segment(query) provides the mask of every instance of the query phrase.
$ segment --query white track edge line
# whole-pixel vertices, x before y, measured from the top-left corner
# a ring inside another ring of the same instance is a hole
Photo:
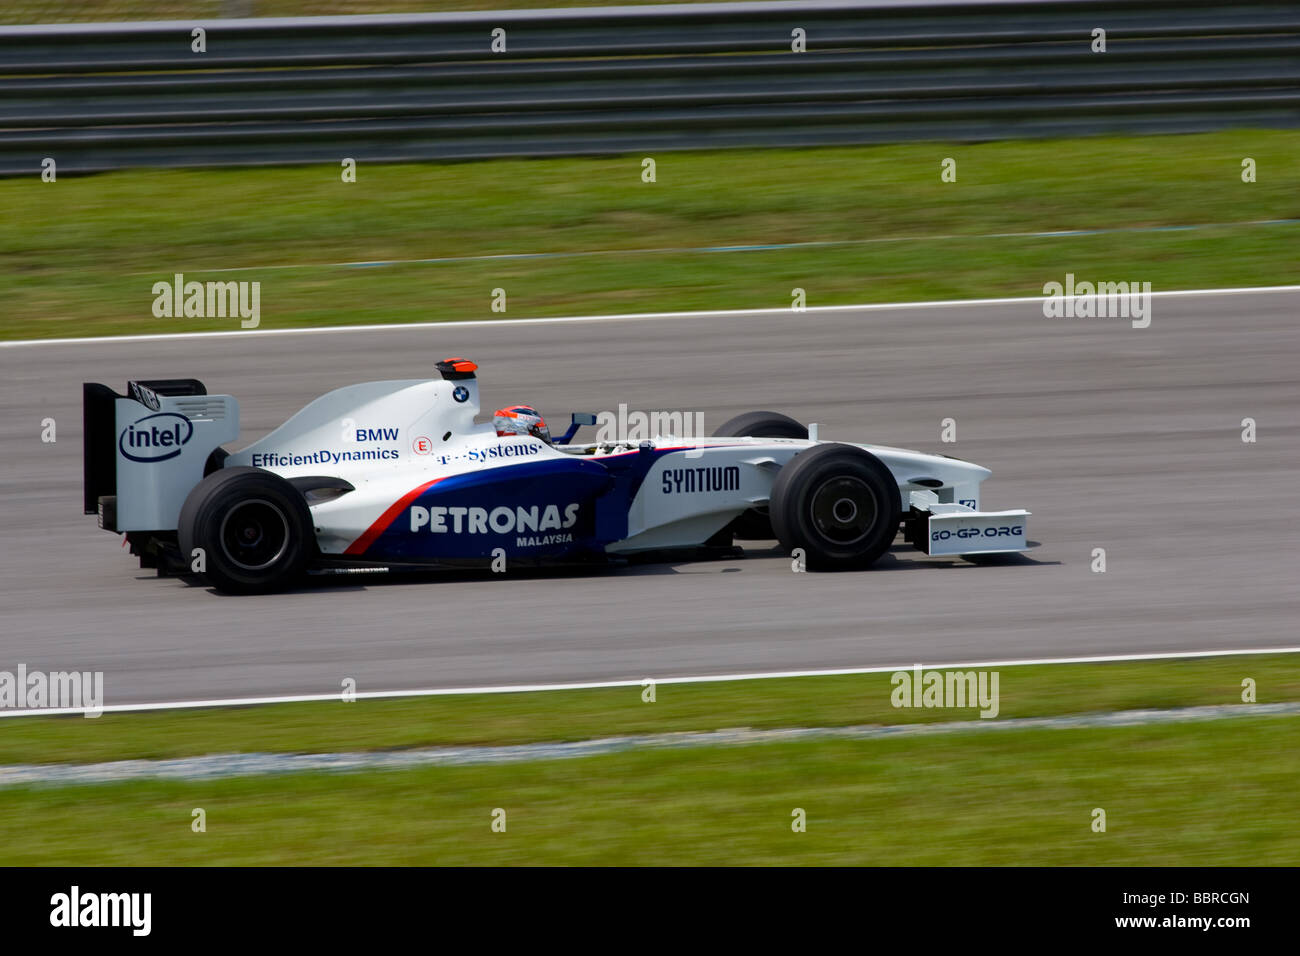
[[[277,328],[200,332],[159,333],[135,335],[13,340],[0,341],[0,348],[49,345],[74,345],[219,338],[244,338],[262,336],[306,334],[335,334],[372,331],[425,330],[474,326],[487,327],[541,324],[716,317],[742,317],[788,313],[795,314],[923,308],[940,308],[1020,303],[1043,301],[1047,296],[1032,296],[819,306],[811,306],[801,310],[782,307],[747,309],[633,313],[587,316],[567,316],[508,319],[454,320],[440,322],[390,323],[293,328]],[[1300,291],[1300,285],[1233,287],[1214,289],[1151,291],[1152,297],[1206,296]],[[1093,298],[1089,296],[1071,296],[1066,299]]]
[[[353,692],[354,699],[384,699],[538,692],[628,687],[642,687],[651,682],[657,685],[734,682],[802,677],[841,676],[906,671],[918,667],[928,670],[988,669],[1007,667],[1186,659],[1300,653],[1300,647],[1265,648],[1162,652],[1141,654],[924,664],[915,662],[873,667],[765,672],[586,682]],[[336,693],[105,705],[98,709],[100,713],[153,711],[250,706],[268,704],[341,701],[341,693]],[[88,708],[49,708],[45,709],[0,710],[0,717],[83,715]]]

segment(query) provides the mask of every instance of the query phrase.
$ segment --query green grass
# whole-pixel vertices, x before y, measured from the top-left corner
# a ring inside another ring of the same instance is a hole
[[[793,287],[806,289],[808,305],[1041,293],[1043,284],[1073,271],[1079,278],[1150,281],[1156,289],[1294,283],[1300,254],[1300,225],[1242,226],[1247,220],[1300,219],[1300,132],[1236,131],[1192,136],[658,154],[657,183],[641,182],[641,156],[394,166],[362,165],[356,184],[344,184],[333,166],[256,170],[136,171],[43,182],[36,176],[0,181],[0,298],[7,303],[0,337],[19,338],[236,329],[237,319],[154,318],[152,285],[182,271],[188,280],[240,279],[260,281],[262,328],[503,317],[490,311],[491,290],[505,288],[510,317],[738,307],[789,307]],[[614,249],[616,255],[347,268],[337,262]],[[883,238],[907,241],[770,251],[646,253],[634,250]],[[1052,238],[974,238],[991,233],[1208,224],[1214,228]],[[957,158],[958,182],[940,182],[940,161]],[[1241,183],[1241,158],[1257,160],[1258,182]]]
[[[1300,831],[1293,826],[1299,720],[1261,717],[1175,725],[1098,729],[1024,729],[975,734],[634,751],[582,759],[370,773],[317,773],[184,782],[138,781],[114,784],[0,787],[0,865],[367,864],[758,864],[1293,865],[1300,862]],[[538,742],[672,731],[979,720],[974,710],[896,709],[890,705],[890,674],[658,685],[655,703],[643,703],[641,687],[246,707],[239,709],[0,719],[0,764],[176,757],[214,752],[290,752]],[[1243,678],[1255,680],[1260,703],[1300,700],[1300,654],[1001,668],[1001,718],[1240,702]],[[1108,832],[1091,831],[1093,807],[1107,810]],[[789,829],[795,807],[807,811],[807,833]],[[189,829],[196,806],[207,812],[207,833]],[[506,809],[507,832],[491,832],[491,812]]]
[[[7,0],[0,12],[0,24],[9,24],[213,18],[228,16],[231,6],[228,0],[57,0]],[[448,12],[466,10],[601,6],[617,5],[607,0],[251,0],[241,15],[266,17]],[[618,0],[618,5],[640,5],[664,2],[691,3],[700,0]]]
[[[627,753],[582,759],[488,767],[447,767],[372,774],[323,774],[186,783],[138,782],[112,785],[0,790],[0,865],[408,864],[580,864],[1295,865],[1300,862],[1300,829],[1295,826],[1296,751],[1300,748],[1300,722],[1292,718],[1244,718],[1208,724],[1076,730],[1025,730],[855,742],[837,741]],[[493,808],[506,810],[506,833],[490,831]],[[206,811],[206,833],[191,832],[192,809]],[[807,832],[791,832],[793,809],[806,811]],[[1107,814],[1107,832],[1092,832],[1093,809]]]
[[[975,710],[893,708],[889,673],[656,686],[655,703],[643,703],[641,687],[507,694],[475,694],[410,699],[266,705],[227,709],[105,714],[98,718],[70,717],[3,718],[0,722],[0,764],[74,762],[180,757],[219,752],[320,752],[444,745],[496,745],[579,740],[605,736],[746,727],[761,728],[837,726],[979,719]],[[1259,656],[1001,668],[999,718],[1047,716],[1128,709],[1240,703],[1242,678],[1254,678],[1260,703],[1300,700],[1300,655]]]

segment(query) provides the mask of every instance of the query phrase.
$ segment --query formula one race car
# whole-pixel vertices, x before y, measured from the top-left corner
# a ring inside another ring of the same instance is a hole
[[[131,381],[124,396],[101,384],[84,384],[84,507],[107,530],[125,534],[142,567],[200,576],[221,591],[249,593],[282,589],[306,574],[616,560],[659,552],[730,549],[733,537],[775,539],[812,569],[867,567],[888,550],[900,530],[919,551],[936,556],[1026,551],[1026,511],[980,511],[980,487],[989,470],[957,459],[886,447],[818,441],[815,429],[773,412],[751,412],[728,421],[713,437],[688,440],[663,434],[646,441],[617,437],[574,443],[579,428],[596,424],[597,416],[576,413],[566,434],[553,443],[540,416],[523,405],[498,412],[495,423],[476,423],[479,401],[475,363],[457,358],[440,362],[434,379],[373,382],[343,387],[317,398],[260,441],[232,454],[220,446],[239,437],[239,406],[232,396],[210,395],[198,380]]]

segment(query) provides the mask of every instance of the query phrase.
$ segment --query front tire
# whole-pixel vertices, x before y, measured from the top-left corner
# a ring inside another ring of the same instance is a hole
[[[751,411],[734,417],[723,424],[713,433],[718,437],[744,437],[808,439],[808,427],[790,417],[780,413],[768,411]]]
[[[891,472],[878,458],[862,449],[842,444],[825,444],[799,454],[783,467],[772,487],[770,511],[773,529],[785,550],[803,549],[808,567],[821,570],[869,567],[891,546],[899,526],[901,507],[899,487]]]
[[[195,547],[203,550],[205,580],[220,591],[239,594],[266,593],[283,589],[298,581],[315,549],[312,519],[303,496],[282,477],[254,467],[221,468],[204,478],[190,493],[181,510],[178,533],[183,560],[191,562]]]

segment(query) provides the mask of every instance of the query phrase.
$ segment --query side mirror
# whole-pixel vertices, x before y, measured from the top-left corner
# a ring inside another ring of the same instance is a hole
[[[590,413],[575,412],[571,414],[571,424],[565,434],[558,439],[558,444],[568,444],[576,434],[580,427],[595,425],[597,422],[597,415]]]

